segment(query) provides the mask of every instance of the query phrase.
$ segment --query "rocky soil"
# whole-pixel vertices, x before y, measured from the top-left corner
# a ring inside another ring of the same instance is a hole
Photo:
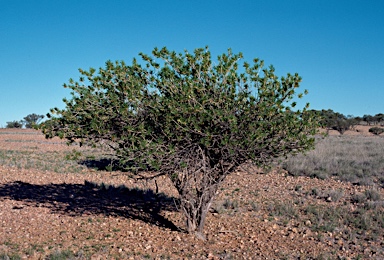
[[[0,259],[89,259],[384,259],[383,226],[379,232],[355,230],[353,226],[321,228],[326,217],[311,218],[308,209],[318,209],[321,214],[323,209],[347,208],[346,214],[353,214],[362,204],[353,200],[358,194],[364,194],[370,187],[356,186],[333,179],[322,180],[305,177],[293,177],[278,169],[264,174],[252,167],[240,170],[227,178],[218,195],[205,227],[206,241],[202,241],[185,232],[183,216],[176,207],[177,193],[166,178],[160,178],[156,182],[131,179],[127,173],[102,171],[82,166],[64,169],[68,165],[77,163],[68,157],[76,150],[85,153],[89,150],[66,146],[60,139],[47,140],[40,134],[32,130],[18,130],[0,129],[0,222]],[[43,166],[42,156],[63,168],[54,170]],[[383,204],[376,203],[375,210],[382,214]],[[377,189],[377,196],[384,198],[384,189]],[[335,215],[335,222],[343,216]]]

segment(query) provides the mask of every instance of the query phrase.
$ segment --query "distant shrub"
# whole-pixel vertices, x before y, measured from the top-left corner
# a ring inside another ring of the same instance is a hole
[[[384,133],[384,128],[377,127],[373,127],[369,129],[369,132],[374,134],[377,135],[381,135],[379,134]]]
[[[22,128],[23,124],[21,121],[10,121],[12,122],[7,122],[6,124],[6,128]]]

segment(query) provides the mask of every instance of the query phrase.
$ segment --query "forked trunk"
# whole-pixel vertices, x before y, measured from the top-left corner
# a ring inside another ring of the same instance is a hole
[[[199,146],[192,146],[187,148],[184,150],[180,151],[183,165],[180,172],[171,172],[170,177],[180,196],[180,208],[183,212],[186,219],[186,228],[188,232],[194,234],[201,239],[205,239],[203,231],[206,219],[208,213],[220,183],[224,181],[225,177],[234,169],[234,164],[224,164],[224,162],[215,160],[215,164],[207,155],[205,149]],[[188,153],[188,158],[183,154]]]
[[[199,239],[206,240],[203,232],[206,218],[210,208],[215,195],[216,189],[212,187],[211,192],[207,192],[202,196],[197,196],[193,198],[190,197],[188,198],[181,196],[181,204],[180,206],[186,218],[186,226],[188,233],[195,234]]]

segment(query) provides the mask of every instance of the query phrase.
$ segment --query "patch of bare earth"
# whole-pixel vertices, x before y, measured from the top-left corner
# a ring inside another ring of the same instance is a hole
[[[207,239],[202,241],[184,232],[184,220],[174,203],[177,199],[177,193],[166,178],[146,182],[132,179],[126,173],[98,171],[84,167],[75,172],[58,173],[53,171],[22,167],[8,158],[0,166],[0,254],[14,255],[30,259],[44,259],[56,252],[71,251],[74,258],[85,259],[250,259],[332,259],[341,258],[384,259],[382,237],[363,241],[337,229],[330,231],[317,230],[313,228],[314,223],[304,215],[303,209],[312,205],[332,207],[343,207],[355,195],[364,192],[368,187],[355,186],[332,179],[324,180],[287,176],[284,172],[274,171],[267,174],[261,174],[254,170],[240,171],[228,177],[219,192],[212,211],[208,216],[205,231]],[[0,132],[0,150],[40,153],[67,153],[75,148],[66,146],[60,139],[46,140],[39,132],[25,130],[13,131],[3,128]],[[340,191],[343,195],[336,200],[326,195],[331,191]],[[285,209],[279,215],[277,205]],[[379,192],[384,197],[382,188]]]

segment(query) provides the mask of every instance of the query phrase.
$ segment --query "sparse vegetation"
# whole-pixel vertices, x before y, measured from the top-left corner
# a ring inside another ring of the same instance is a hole
[[[325,179],[333,177],[356,184],[365,185],[376,185],[384,187],[383,177],[384,167],[384,139],[380,138],[375,138],[356,136],[346,136],[340,137],[334,136],[330,136],[325,138],[318,138],[316,142],[316,149],[307,153],[306,155],[299,155],[290,157],[282,163],[282,167],[288,171],[291,175],[298,176],[305,176],[316,177],[321,179]]]
[[[23,128],[24,125],[25,127],[26,128],[31,128],[38,127],[39,122],[44,118],[44,115],[38,115],[34,113],[26,116],[23,120],[17,121],[16,120],[12,121],[6,123],[6,128]]]
[[[22,259],[29,258],[52,259],[137,259],[154,258],[167,259],[196,257],[202,259],[213,257],[241,258],[298,259],[383,259],[382,235],[384,231],[384,180],[381,174],[383,138],[376,136],[332,136],[317,139],[316,149],[308,153],[308,157],[287,159],[305,164],[301,169],[311,165],[315,162],[325,166],[320,179],[305,172],[287,174],[282,170],[260,174],[248,169],[248,173],[236,173],[228,177],[219,191],[212,211],[208,214],[207,241],[199,241],[177,229],[171,229],[172,223],[181,227],[183,220],[176,211],[167,209],[168,205],[173,208],[176,194],[170,185],[159,185],[159,191],[155,192],[157,185],[153,180],[138,180],[126,183],[126,172],[105,172],[108,161],[102,161],[101,153],[84,147],[64,146],[59,140],[46,141],[43,136],[29,130],[2,130],[0,132],[0,205],[1,209],[0,224],[0,259]],[[343,176],[326,171],[348,166],[347,161],[352,165],[348,168],[351,174],[367,173],[354,179],[355,186],[350,183],[351,176]],[[333,168],[328,165],[334,159],[345,164],[334,164]],[[27,224],[19,228],[25,220]],[[36,225],[37,220],[44,225]]]
[[[23,126],[23,125],[22,121],[11,121],[6,123],[6,128],[22,128]]]
[[[328,130],[335,130],[339,132],[342,136],[345,132],[345,131],[353,129],[355,125],[359,124],[360,120],[359,118],[351,116],[346,116],[340,113],[334,111],[330,109],[326,110],[322,109],[324,110],[310,110],[308,113],[312,114],[318,118],[322,127]]]
[[[48,153],[43,152],[43,153],[35,151],[35,149],[29,149],[29,151],[20,151],[4,150],[0,150],[0,164],[11,167],[15,167],[19,169],[36,169],[44,171],[51,171],[59,173],[78,172],[83,171],[87,167],[81,165],[75,160],[68,160],[68,154],[71,155],[71,152],[66,155],[61,153],[56,152]]]
[[[62,260],[75,259],[75,255],[70,250],[66,250],[62,251],[60,250],[58,250],[48,255],[47,260]]]
[[[2,253],[0,251],[0,260],[20,260],[22,259],[19,254],[15,253],[16,254],[12,254]]]
[[[271,216],[276,216],[283,217],[288,219],[292,219],[297,218],[298,214],[298,211],[296,205],[291,201],[283,201],[285,202],[279,201],[272,201],[268,206],[267,208],[270,215]]]

